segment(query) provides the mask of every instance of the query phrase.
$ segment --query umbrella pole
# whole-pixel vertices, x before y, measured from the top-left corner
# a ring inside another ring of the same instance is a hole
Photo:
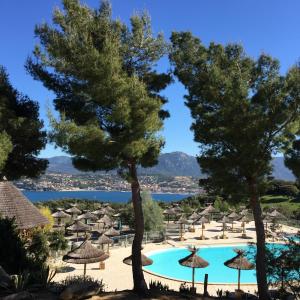
[[[183,226],[181,222],[180,227],[180,241],[182,241],[183,234],[183,230],[182,226]]]
[[[194,282],[195,272],[195,268],[192,268],[192,288],[194,288]]]
[[[84,264],[84,278],[85,280],[86,272],[86,264]]]
[[[201,238],[203,241],[204,237],[204,224],[202,222],[202,238]]]
[[[238,270],[238,290],[240,290],[240,274],[241,270],[239,268]]]
[[[223,223],[223,238],[225,238],[225,223]]]

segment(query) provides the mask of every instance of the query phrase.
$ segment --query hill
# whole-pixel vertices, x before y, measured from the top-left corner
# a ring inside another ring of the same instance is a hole
[[[173,152],[169,153],[165,153],[160,155],[158,164],[156,166],[149,168],[140,168],[138,173],[145,175],[152,175],[156,174],[170,176],[184,176],[203,177],[202,173],[198,165],[195,157],[182,152]],[[77,174],[82,173],[73,167],[71,158],[67,156],[57,156],[55,157],[49,158],[49,166],[47,170],[48,173]],[[273,166],[273,175],[276,179],[289,180],[294,180],[294,177],[291,171],[285,167],[283,157],[275,157],[272,162]]]

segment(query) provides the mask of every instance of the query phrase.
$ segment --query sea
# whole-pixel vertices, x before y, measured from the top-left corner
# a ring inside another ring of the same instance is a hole
[[[30,201],[35,202],[42,202],[50,200],[67,199],[84,199],[101,201],[106,202],[127,203],[131,198],[131,192],[123,191],[125,192],[117,191],[23,191],[23,193]],[[191,195],[189,194],[184,194],[162,193],[152,193],[152,199],[159,201],[168,202],[179,201]]]

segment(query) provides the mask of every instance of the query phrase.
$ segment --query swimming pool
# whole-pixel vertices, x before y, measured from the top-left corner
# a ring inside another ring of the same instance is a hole
[[[210,263],[209,266],[202,269],[195,269],[195,282],[204,282],[204,276],[207,272],[209,283],[237,283],[237,270],[229,268],[224,265],[225,261],[237,255],[234,251],[235,248],[242,249],[247,251],[250,247],[246,245],[236,245],[234,246],[204,246],[199,249],[197,254]],[[146,255],[153,260],[153,264],[144,268],[145,270],[160,276],[182,281],[192,281],[192,269],[190,268],[181,266],[178,262],[178,260],[192,253],[185,248],[177,248],[175,249],[170,249],[147,253]],[[241,270],[241,284],[256,284],[256,270]],[[281,245],[276,245],[276,247],[281,247]]]

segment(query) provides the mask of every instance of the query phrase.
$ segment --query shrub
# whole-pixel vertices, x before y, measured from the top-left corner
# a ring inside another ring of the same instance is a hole
[[[68,242],[63,233],[64,232],[58,231],[54,231],[48,234],[48,240],[50,244],[49,246],[51,250],[57,251],[62,250],[66,250],[68,247]]]
[[[0,217],[0,233],[1,231],[0,238],[0,264],[3,268],[8,274],[16,274],[20,273],[30,266],[28,266],[29,262],[28,258],[26,254],[25,243],[20,237],[14,219],[10,219],[6,218],[2,219]]]
[[[84,289],[88,289],[90,288],[97,289],[97,294],[103,293],[105,290],[105,286],[102,280],[98,280],[93,278],[89,276],[68,276],[67,278],[60,282],[60,287],[61,291],[68,287],[74,286],[74,285],[83,287],[81,288]]]
[[[159,281],[153,281],[151,280],[149,284],[149,286],[150,290],[161,291],[169,291],[169,286],[165,284],[164,285]]]
[[[215,201],[214,203],[214,207],[221,212],[226,212],[228,211],[230,207],[228,203],[229,202],[227,202],[221,198],[222,197],[217,196]]]
[[[50,249],[48,245],[48,239],[46,234],[41,230],[35,230],[32,236],[32,240],[27,249],[28,255],[29,255],[33,258],[34,262],[42,267],[43,265],[46,261],[49,256]]]
[[[148,192],[143,192],[142,195],[143,202],[142,203],[143,208],[144,218],[145,231],[158,231],[162,229],[163,227],[163,221],[164,219],[163,212],[158,203],[152,199],[151,194]]]
[[[49,207],[45,206],[43,206],[39,208],[39,210],[43,216],[44,216],[48,219],[49,223],[44,227],[44,230],[49,233],[52,228],[54,224],[54,219],[52,215],[52,213]]]

